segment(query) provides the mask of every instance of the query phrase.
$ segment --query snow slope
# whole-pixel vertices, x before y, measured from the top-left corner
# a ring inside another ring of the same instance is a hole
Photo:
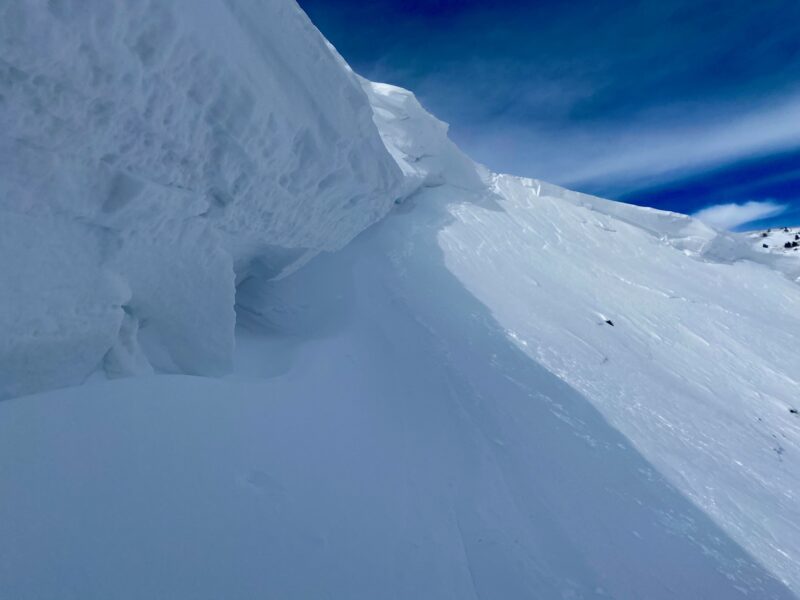
[[[437,238],[449,271],[488,308],[509,337],[527,355],[585,395],[666,476],[729,531],[734,538],[797,586],[797,562],[800,555],[800,464],[787,464],[800,450],[800,418],[789,410],[798,408],[800,357],[794,349],[800,329],[800,297],[796,283],[797,266],[784,257],[765,257],[746,236],[718,232],[691,217],[603,200],[537,181],[473,171],[488,180],[483,190],[459,188],[463,168],[457,153],[443,144],[438,161],[457,165],[452,182],[416,197],[417,205],[438,203],[447,216]],[[377,120],[387,146],[398,136]],[[392,97],[409,93],[376,85],[383,94]],[[425,118],[413,115],[408,131],[413,132]],[[408,120],[402,111],[394,122],[402,127]]]
[[[748,232],[745,234],[751,241],[754,246],[759,252],[773,254],[795,256],[794,252],[800,254],[800,228],[792,228],[786,227],[780,228]],[[794,245],[796,241],[798,245]]]
[[[255,195],[174,229],[168,219],[126,218],[131,250],[86,233],[98,224],[34,203],[31,211],[7,210],[17,224],[1,228],[0,245],[16,259],[0,272],[20,284],[0,287],[0,308],[16,307],[26,297],[26,311],[58,334],[48,337],[5,316],[20,334],[8,345],[1,378],[40,387],[63,386],[104,360],[106,375],[204,364],[201,347],[237,320],[233,374],[221,379],[162,374],[107,381],[101,372],[84,385],[0,402],[0,490],[0,565],[0,597],[21,598],[621,598],[794,598],[800,589],[800,418],[796,413],[800,357],[790,350],[800,332],[800,289],[788,271],[742,236],[720,233],[688,217],[601,200],[534,180],[491,174],[465,157],[446,137],[446,125],[435,119],[405,90],[356,78],[292,3],[234,3],[173,12],[175,30],[197,33],[206,22],[263,15],[271,44],[292,44],[293,53],[276,55],[252,38],[221,41],[217,50],[233,71],[261,68],[241,80],[254,87],[261,76],[286,81],[311,74],[337,81],[360,100],[345,111],[362,129],[340,130],[332,145],[362,149],[372,175],[350,173],[334,187],[347,197],[350,183],[377,188],[347,209],[303,193],[284,207],[265,180],[264,197],[295,213],[283,223],[284,242],[259,234]],[[286,188],[315,181],[325,169],[315,162],[286,176]],[[339,251],[310,257],[306,249],[335,248],[386,211],[394,198],[394,210]],[[76,154],[57,177],[86,179]],[[165,310],[157,328],[130,295],[155,314]],[[293,246],[307,228],[319,243]],[[136,195],[142,205],[161,209],[164,202]],[[312,79],[286,90],[318,91]],[[240,230],[225,216],[241,209]],[[310,216],[333,206],[332,220]],[[24,173],[19,164],[1,163],[12,174]],[[173,262],[180,267],[166,278],[160,270]],[[154,230],[165,236],[163,247],[152,243]],[[19,194],[32,186],[19,176]],[[298,125],[316,113],[298,113]]]
[[[281,0],[209,1],[199,10],[192,1],[32,0],[0,3],[0,240],[5,266],[0,272],[3,302],[0,314],[0,398],[81,381],[103,361],[109,373],[126,374],[158,370],[211,374],[229,371],[233,344],[235,282],[255,270],[273,275],[293,269],[321,250],[334,250],[389,211],[402,183],[400,171],[382,145],[359,82],[295,4]]]
[[[727,531],[677,490],[594,406],[596,399],[581,393],[532,360],[448,268],[439,238],[455,206],[430,196],[379,224],[339,253],[320,257],[284,280],[247,284],[235,375],[223,380],[163,376],[98,383],[0,404],[0,452],[6,457],[2,478],[16,490],[0,507],[0,579],[12,597],[107,598],[275,598],[789,598],[793,595],[735,541]],[[671,440],[656,453],[661,461],[691,459],[694,451]],[[735,422],[717,438],[730,443],[737,431]],[[750,484],[756,501],[767,491]],[[744,439],[741,453],[755,449]]]
[[[800,551],[800,464],[800,420],[790,410],[798,405],[800,358],[793,350],[800,327],[800,288],[776,272],[749,261],[718,263],[705,255],[675,248],[673,240],[611,217],[596,205],[566,202],[558,195],[541,191],[536,182],[500,176],[493,179],[496,207],[447,203],[452,222],[438,234],[447,268],[489,309],[510,338],[530,357],[579,391],[670,480],[750,552],[796,586]]]
[[[788,277],[800,283],[800,228],[791,228],[785,227],[741,234],[747,238],[758,255],[758,260],[786,273]]]

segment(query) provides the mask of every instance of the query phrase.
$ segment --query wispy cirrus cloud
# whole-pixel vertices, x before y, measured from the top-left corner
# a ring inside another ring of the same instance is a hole
[[[800,151],[800,2],[736,0],[699,3],[694,0],[642,0],[628,4],[610,0],[577,0],[567,3],[550,0],[373,0],[299,0],[317,23],[361,75],[410,88],[430,111],[451,124],[451,137],[473,158],[496,171],[540,178],[585,192],[637,203],[648,200],[640,197],[654,188],[676,192],[660,194],[658,207],[690,213],[706,203],[745,202],[751,198],[772,198],[796,207],[779,215],[782,220],[798,212],[796,166],[778,156]],[[749,169],[747,177],[719,177],[720,172],[736,171],[743,162],[782,165],[783,173],[775,169]],[[702,177],[717,188],[686,195],[684,182]]]
[[[615,195],[645,184],[654,184],[759,155],[766,155],[800,147],[800,95],[785,98],[772,98],[764,105],[743,110],[728,106],[711,105],[696,109],[690,118],[631,117],[627,122],[588,126],[566,122],[556,130],[520,129],[502,122],[474,130],[466,135],[459,131],[454,132],[457,139],[474,158],[498,170],[506,169],[514,174],[534,176],[570,187]]]
[[[693,216],[713,227],[720,229],[732,230],[753,222],[779,215],[786,210],[788,206],[770,201],[751,201],[741,204],[734,203],[713,205],[696,212]]]

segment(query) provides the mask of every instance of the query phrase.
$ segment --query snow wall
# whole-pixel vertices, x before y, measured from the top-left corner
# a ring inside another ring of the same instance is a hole
[[[214,375],[228,371],[234,342],[235,285],[253,273],[272,278],[291,271],[322,250],[336,250],[387,212],[405,184],[400,169],[384,147],[372,119],[372,110],[359,81],[292,0],[208,0],[200,11],[193,1],[28,0],[0,3],[0,250],[0,398],[77,383],[102,366],[110,376],[159,371]]]

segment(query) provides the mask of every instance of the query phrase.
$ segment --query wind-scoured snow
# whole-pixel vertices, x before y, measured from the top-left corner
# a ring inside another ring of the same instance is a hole
[[[675,247],[675,238],[633,225],[640,208],[617,205],[612,210],[627,212],[623,220],[609,216],[597,201],[565,202],[556,188],[542,189],[537,182],[498,175],[491,187],[493,202],[454,202],[443,196],[434,200],[444,205],[452,221],[438,234],[447,267],[489,310],[520,350],[583,394],[661,472],[755,556],[797,587],[797,562],[800,551],[800,419],[790,411],[798,405],[800,355],[793,350],[800,327],[800,288],[770,268],[748,261],[718,262],[701,253]],[[680,247],[691,238],[679,237]]]
[[[0,4],[0,242],[5,249],[0,282],[4,297],[0,319],[0,397],[79,382],[101,363],[106,352],[123,344],[140,359],[111,359],[113,373],[137,373],[151,364],[161,370],[215,375],[229,370],[233,346],[234,284],[255,270],[275,275],[291,270],[321,250],[335,250],[385,214],[400,191],[401,173],[384,148],[372,122],[370,106],[360,84],[296,5],[282,0],[195,3],[190,1],[33,0]],[[139,345],[133,331],[140,328],[148,343]],[[88,282],[98,289],[87,306]],[[65,258],[76,251],[70,239],[82,246],[73,261]]]
[[[800,423],[798,416],[800,356],[794,349],[800,326],[800,289],[795,281],[797,266],[757,253],[746,236],[719,232],[688,216],[613,202],[573,192],[540,181],[492,174],[481,191],[465,190],[454,184],[426,190],[414,197],[416,214],[432,209],[442,224],[436,238],[448,271],[488,309],[509,338],[522,352],[585,396],[664,475],[758,559],[795,588],[799,587],[800,533],[800,462]]]
[[[33,2],[3,7],[3,118],[16,133],[0,138],[0,249],[9,259],[0,270],[0,327],[0,391],[8,397],[78,382],[95,373],[85,385],[0,402],[0,597],[21,598],[450,598],[789,599],[800,591],[800,355],[793,349],[800,329],[800,291],[796,256],[760,250],[751,236],[716,231],[691,217],[607,201],[534,180],[491,174],[447,140],[447,125],[429,115],[408,90],[358,79],[292,2],[270,2],[126,3],[116,12],[100,2]],[[115,107],[101,126],[86,108],[99,100]],[[217,380],[162,372],[218,373],[232,367],[233,373]],[[203,100],[176,100],[205,81]],[[107,84],[89,85],[105,65]],[[185,161],[169,162],[168,141]],[[172,129],[159,121],[172,110]]]

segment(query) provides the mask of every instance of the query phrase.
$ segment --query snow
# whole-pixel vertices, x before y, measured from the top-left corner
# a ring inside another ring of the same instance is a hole
[[[130,289],[99,267],[102,253],[101,244],[88,227],[78,222],[46,217],[34,218],[27,215],[9,212],[3,214],[0,224],[0,255],[3,259],[0,277],[0,386],[3,395],[17,396],[29,392],[31,387],[48,388],[81,383],[85,375],[96,369],[119,331],[124,313],[120,307],[130,299]]]
[[[452,220],[438,235],[448,269],[482,302],[523,352],[580,392],[667,477],[748,551],[796,587],[800,549],[800,470],[793,457],[800,456],[800,422],[789,411],[797,402],[800,356],[792,350],[800,328],[800,288],[774,271],[751,261],[715,262],[706,254],[676,249],[671,238],[632,225],[640,208],[618,205],[613,210],[630,213],[624,221],[612,218],[596,206],[564,202],[555,189],[540,191],[536,183],[498,175],[491,189],[496,205],[445,202]]]
[[[0,423],[0,455],[14,458],[4,463],[3,476],[17,490],[0,507],[1,580],[13,598],[34,590],[42,597],[299,598],[677,598],[788,598],[792,595],[702,511],[680,494],[636,448],[598,413],[591,400],[527,357],[487,310],[447,268],[438,237],[449,218],[445,204],[429,199],[380,223],[339,253],[319,257],[287,279],[249,283],[246,298],[254,302],[243,318],[234,376],[219,380],[164,375],[100,383],[3,402]]]
[[[368,96],[374,115],[374,120],[385,146],[402,170],[404,176],[403,199],[423,188],[434,187],[447,183],[461,189],[481,189],[489,171],[473,163],[447,136],[448,125],[426,111],[410,91],[392,85],[373,82],[360,78],[363,87]]]
[[[6,252],[6,261],[33,261],[38,273],[13,277],[24,265],[12,264],[0,271],[0,287],[5,288],[4,351],[0,356],[0,398],[81,381],[101,363],[105,352],[126,340],[145,368],[216,375],[230,370],[233,345],[235,282],[267,264],[275,275],[291,271],[321,250],[336,250],[389,211],[402,185],[401,173],[381,143],[362,86],[296,5],[279,0],[205,3],[201,11],[190,0],[109,3],[102,0],[3,2],[0,18],[0,237],[17,247],[15,225],[23,217],[31,237],[24,256]],[[129,298],[97,296],[103,318],[89,321],[73,317],[88,281],[96,281],[101,288],[127,286]],[[58,372],[53,371],[50,343],[34,344],[29,333],[36,328],[71,342],[58,357]],[[74,252],[65,231],[78,231],[85,249],[74,263],[56,256]],[[147,350],[129,332],[138,330],[152,342]],[[122,362],[115,361],[114,372],[135,373]],[[74,280],[75,285],[57,288],[55,280]],[[120,332],[123,315],[130,326]]]
[[[800,262],[800,228],[796,227],[791,228],[787,227],[748,232],[744,234],[756,250],[757,252],[773,256],[778,260],[782,258],[790,258]]]
[[[719,232],[688,216],[610,202],[534,180],[493,174],[471,161],[447,139],[447,125],[428,114],[409,91],[357,78],[293,3],[282,1],[123,3],[90,2],[19,2],[1,7],[2,47],[0,170],[0,286],[0,396],[0,446],[0,513],[0,596],[12,598],[590,598],[794,598],[800,589],[800,418],[796,413],[800,355],[793,351],[800,328],[800,271],[795,255],[762,250],[753,235]]]

